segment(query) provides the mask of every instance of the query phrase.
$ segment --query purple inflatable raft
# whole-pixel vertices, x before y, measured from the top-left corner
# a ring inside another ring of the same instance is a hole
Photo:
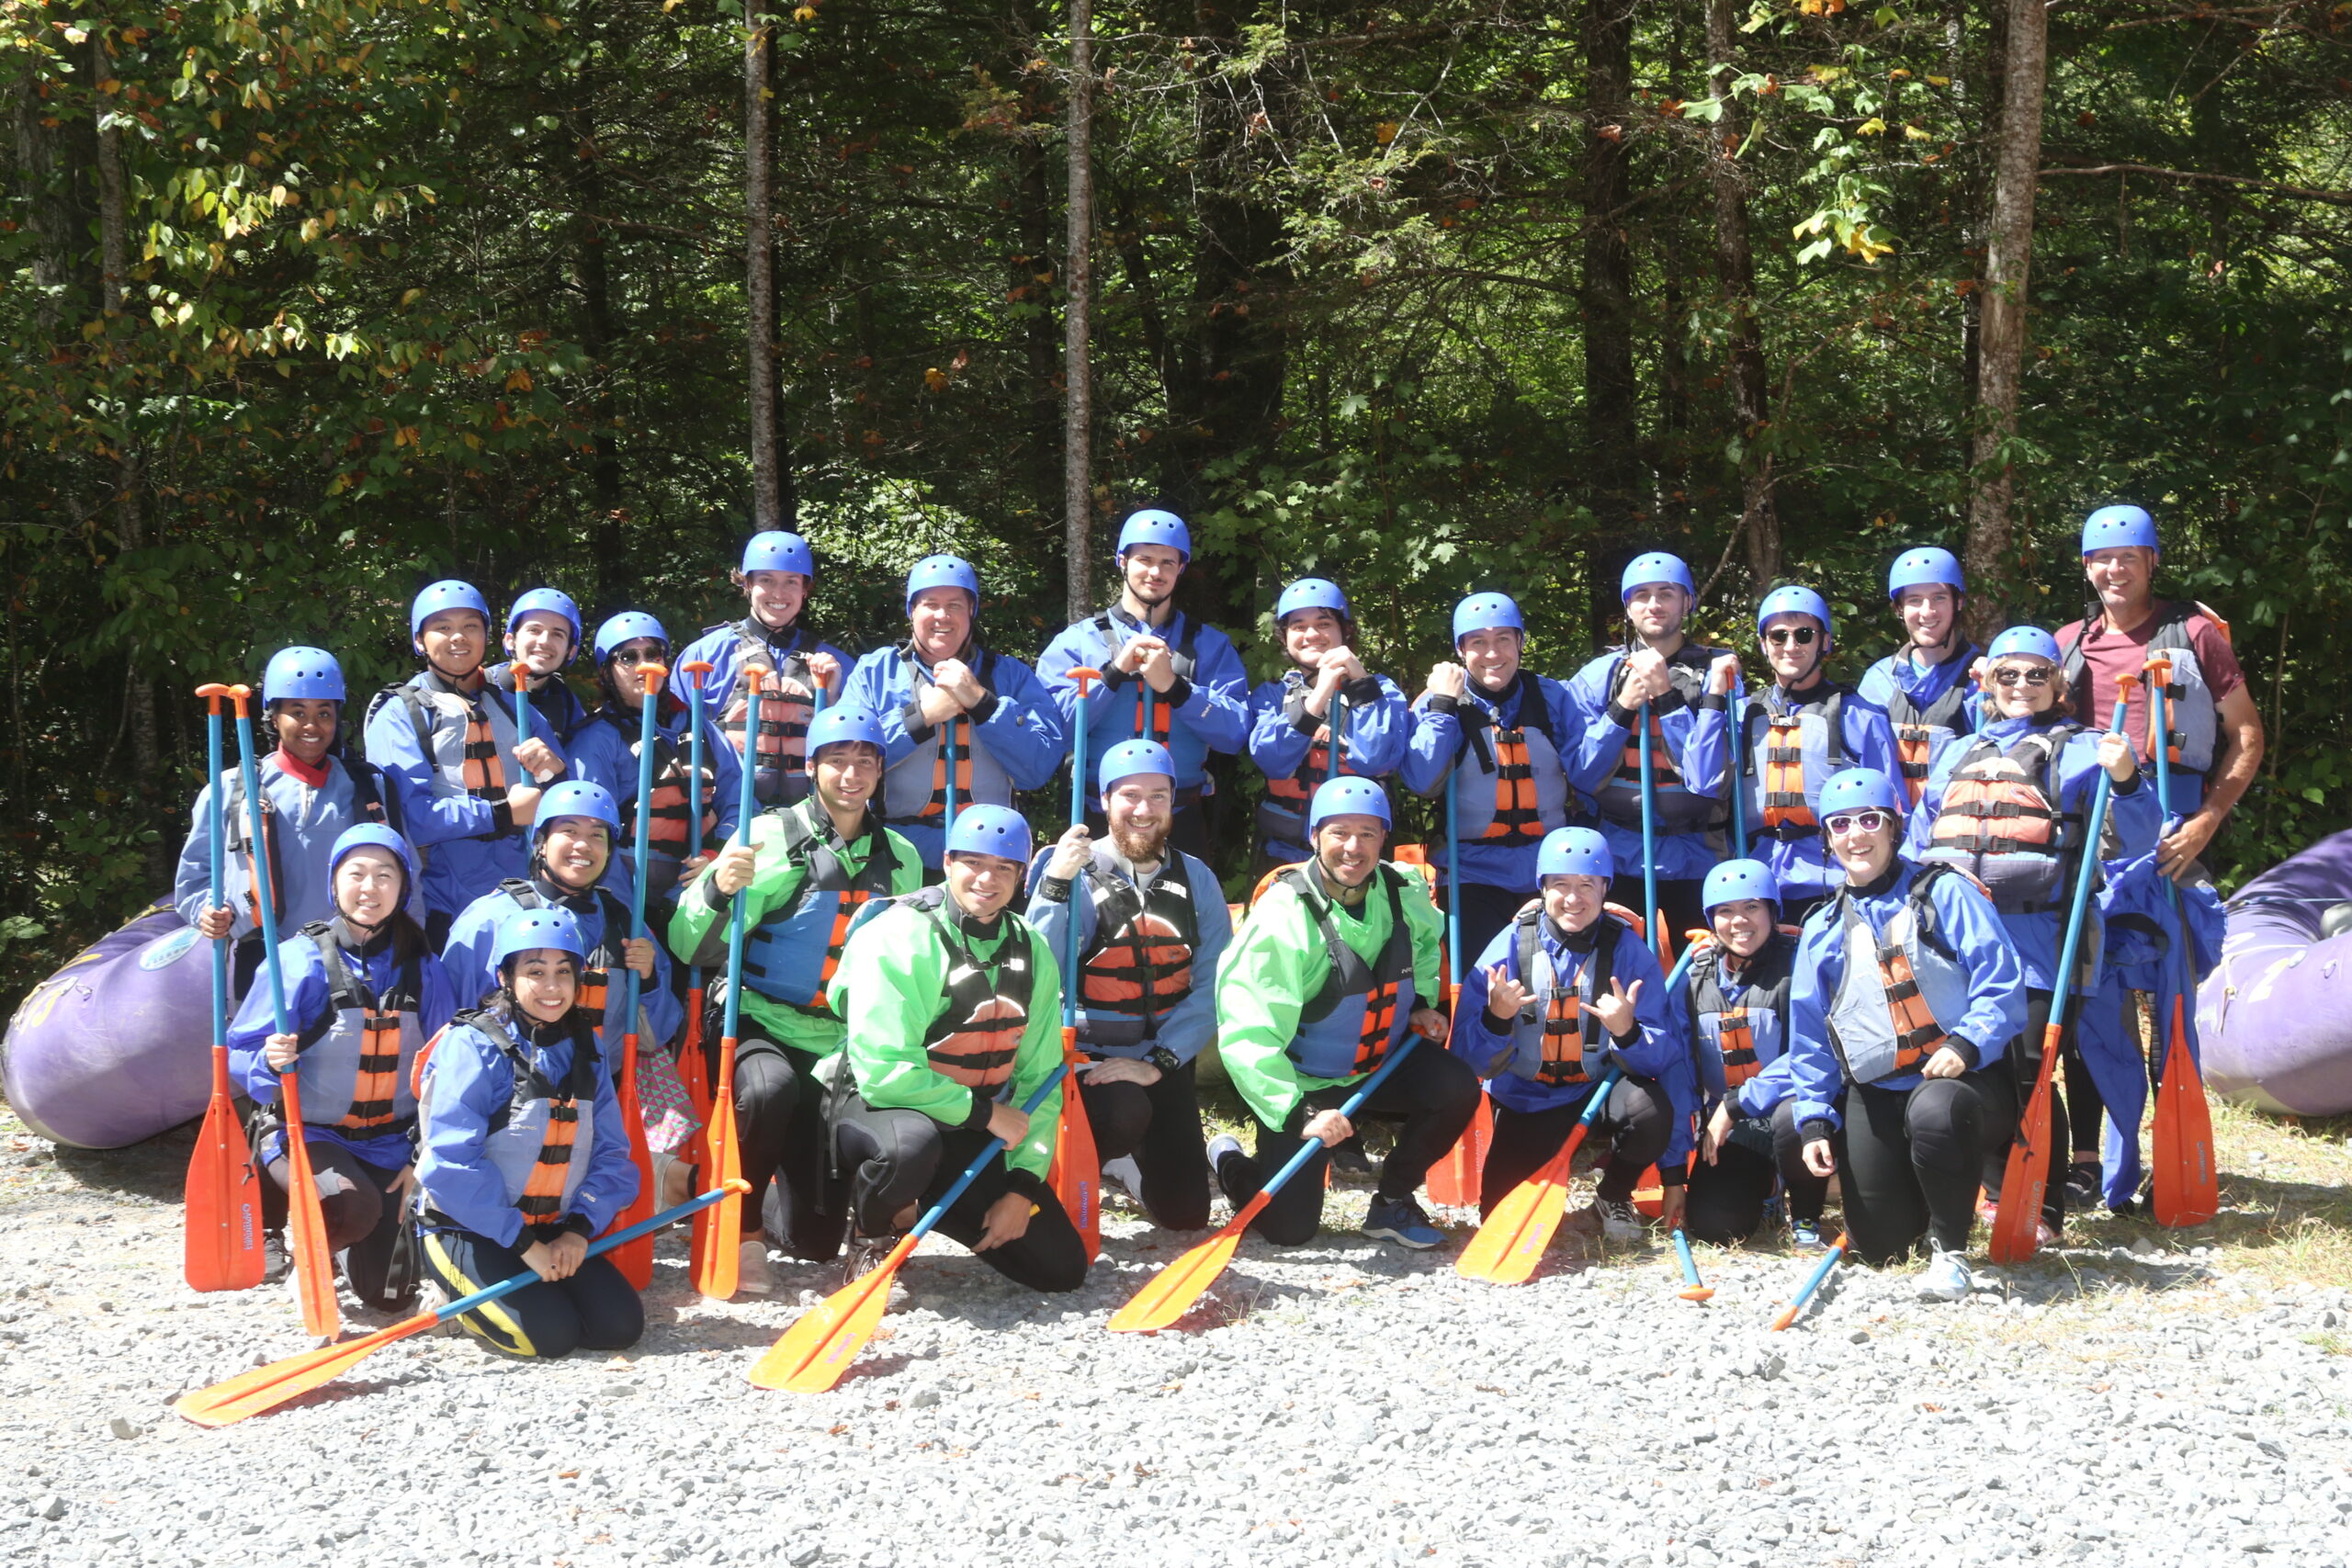
[[[2330,835],[2250,881],[2228,904],[2228,929],[2221,961],[2198,989],[2198,1012],[2204,1077],[2216,1093],[2262,1109],[2303,1115],[2331,1115],[2352,1111],[2352,830]]]
[[[168,907],[157,906],[98,942],[30,992],[17,1010],[0,1044],[0,1085],[12,1110],[34,1131],[59,1143],[88,1148],[114,1148],[138,1142],[203,1113],[210,1090],[210,960],[196,933]]]

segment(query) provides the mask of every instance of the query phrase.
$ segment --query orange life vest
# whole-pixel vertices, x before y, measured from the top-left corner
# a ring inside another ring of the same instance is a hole
[[[1004,940],[995,959],[985,964],[974,955],[944,907],[944,888],[936,885],[907,897],[907,904],[927,914],[949,954],[945,1005],[926,1033],[923,1043],[930,1066],[935,1071],[978,1094],[995,1096],[1012,1076],[1021,1039],[1027,1027],[1035,981],[1031,946],[1032,931],[1023,919],[1009,911],[998,917],[1005,925]]]

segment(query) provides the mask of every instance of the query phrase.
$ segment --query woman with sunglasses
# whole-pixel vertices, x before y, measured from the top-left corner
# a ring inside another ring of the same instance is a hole
[[[1899,777],[1900,761],[1886,715],[1846,685],[1825,677],[1824,667],[1834,641],[1834,624],[1827,604],[1815,590],[1793,585],[1773,590],[1759,604],[1755,624],[1775,682],[1741,711],[1737,759],[1754,853],[1771,868],[1781,893],[1783,919],[1800,921],[1844,880],[1845,874],[1823,839],[1819,793],[1833,774],[1856,766]]]
[[[2153,849],[2160,825],[2158,806],[2123,735],[2090,731],[2073,719],[2056,639],[2038,627],[2018,626],[2000,633],[1989,648],[1982,677],[1990,707],[1981,733],[1949,746],[1939,758],[1908,832],[1908,853],[1919,863],[1948,864],[1970,874],[1986,887],[2025,967],[2028,1016],[2014,1067],[2022,1087],[2039,1071],[2041,1044],[2057,985],[2055,967],[2097,777],[2102,768],[2112,782],[2109,823],[2112,856],[2135,856]],[[2098,1190],[2099,1099],[2078,1091],[2088,1075],[2070,1037],[2065,1050],[2066,1109],[2054,1111],[2053,1178],[2070,1173],[2070,1156],[2088,1168],[2077,1184]],[[2041,1245],[2051,1244],[2063,1225],[2068,1182],[2052,1179],[2044,1190]],[[1987,1198],[1996,1201],[2006,1166],[2006,1149],[1987,1154],[1983,1173]],[[2086,931],[2081,953],[2096,955],[2099,948]]]
[[[1903,819],[1900,787],[1891,773],[1849,768],[1827,781],[1818,796],[1825,838],[1845,874],[1843,885],[1807,919],[1801,935],[1790,1002],[1790,1077],[1804,1168],[1817,1178],[1839,1175],[1847,1230],[1856,1255],[1876,1264],[1906,1258],[1925,1235],[1933,1256],[1918,1292],[1926,1300],[1963,1300],[1975,1282],[1965,1257],[1984,1157],[2006,1147],[2017,1122],[2018,1092],[2005,1053],[2025,1021],[2025,968],[1990,899],[1970,878],[1937,863],[1915,867],[1897,856]]]

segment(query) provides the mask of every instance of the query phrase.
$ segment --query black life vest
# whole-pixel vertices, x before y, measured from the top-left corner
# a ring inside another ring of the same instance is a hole
[[[899,902],[924,914],[950,956],[944,1006],[924,1036],[924,1047],[932,1069],[978,1094],[1000,1098],[1012,1078],[1021,1040],[1028,1025],[1035,977],[1032,948],[1034,931],[1009,908],[997,917],[1005,926],[1004,938],[994,960],[981,961],[972,952],[959,928],[962,917],[947,913],[944,886],[933,886],[907,896]]]
[[[1102,849],[1080,874],[1094,912],[1092,942],[1080,957],[1080,993],[1091,1018],[1098,1011],[1140,1018],[1148,1039],[1160,1019],[1184,999],[1193,989],[1193,962],[1199,944],[1198,917],[1179,852],[1170,846],[1165,868],[1146,894],[1103,862]]]

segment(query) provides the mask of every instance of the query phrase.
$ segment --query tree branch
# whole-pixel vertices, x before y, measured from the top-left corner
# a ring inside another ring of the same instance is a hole
[[[2229,185],[2296,198],[2352,207],[2352,192],[2312,188],[2224,174],[2174,170],[2134,163],[2091,165],[2046,165],[2039,171],[2041,176],[2069,175],[2142,175],[2181,181]]]

